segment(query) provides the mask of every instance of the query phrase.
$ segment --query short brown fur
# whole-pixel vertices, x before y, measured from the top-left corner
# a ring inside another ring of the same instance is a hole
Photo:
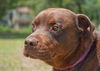
[[[73,64],[85,53],[87,49],[92,47],[93,45],[94,47],[94,48],[88,55],[81,63],[74,67],[69,69],[63,70],[64,71],[96,71],[99,65],[99,62],[97,58],[97,49],[99,53],[100,41],[100,37],[97,36],[100,36],[98,33],[94,32],[94,26],[90,20],[86,15],[80,14],[76,14],[71,11],[67,9],[59,8],[49,8],[39,13],[36,18],[38,18],[39,22],[38,26],[37,24],[33,22],[32,24],[36,25],[36,28],[32,31],[34,32],[25,39],[36,39],[38,42],[39,43],[35,46],[32,45],[31,48],[27,45],[25,43],[25,47],[24,54],[26,56],[32,57],[30,58],[40,59],[52,66],[53,66],[53,71],[62,71],[55,68],[60,68],[68,66]],[[53,20],[52,25],[50,21],[50,20],[52,19]],[[89,46],[90,44],[91,46],[91,47]],[[33,27],[34,29],[34,26]]]

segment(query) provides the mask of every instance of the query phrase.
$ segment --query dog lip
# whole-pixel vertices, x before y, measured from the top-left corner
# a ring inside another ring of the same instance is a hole
[[[49,49],[45,48],[40,48],[38,47],[34,49],[35,48],[28,48],[26,45],[25,47],[25,51],[24,55],[27,57],[29,57],[33,59],[44,59],[42,60],[48,59],[46,60],[51,59],[52,55],[51,57]]]
[[[37,57],[30,54],[26,52],[25,51],[24,56],[26,56],[27,57],[36,59]]]
[[[51,55],[50,57],[49,53],[42,51],[41,52],[33,53],[32,54],[28,52],[26,52],[23,54],[27,57],[34,59],[41,59],[45,60],[46,58],[46,60],[51,58]]]
[[[34,59],[41,59],[45,60],[46,59],[50,59],[50,57],[49,56],[37,54],[38,55],[32,55],[28,54],[30,55],[24,55],[27,57]]]

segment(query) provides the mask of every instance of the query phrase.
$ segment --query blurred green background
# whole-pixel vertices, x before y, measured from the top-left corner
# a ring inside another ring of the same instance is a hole
[[[51,67],[42,62],[38,60],[35,60],[27,58],[23,56],[23,45],[25,37],[31,33],[31,23],[35,16],[41,11],[48,8],[66,8],[71,10],[76,13],[86,14],[92,21],[95,25],[96,26],[96,30],[99,31],[100,29],[100,0],[0,0],[0,71],[48,71],[46,70],[50,71],[51,69]]]

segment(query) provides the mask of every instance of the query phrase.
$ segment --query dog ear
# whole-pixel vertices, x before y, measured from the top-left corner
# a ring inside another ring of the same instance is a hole
[[[84,31],[88,31],[93,32],[95,28],[94,26],[90,20],[86,15],[82,14],[77,14],[77,24],[76,24],[79,30]]]

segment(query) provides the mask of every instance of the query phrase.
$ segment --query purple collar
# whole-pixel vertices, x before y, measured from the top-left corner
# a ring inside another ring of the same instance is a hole
[[[76,66],[80,64],[83,61],[82,63],[91,51],[94,50],[95,44],[92,43],[92,44],[89,45],[89,47],[86,51],[74,64],[62,68],[54,68],[58,70],[67,70],[68,69],[74,68]],[[92,44],[93,44],[93,45]],[[91,46],[92,45],[92,46]]]

